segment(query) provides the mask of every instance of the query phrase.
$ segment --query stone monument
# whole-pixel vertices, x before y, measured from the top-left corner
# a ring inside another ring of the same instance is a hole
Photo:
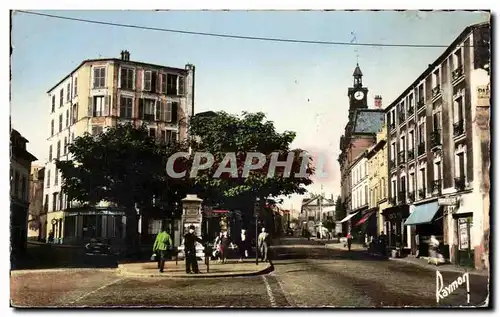
[[[197,197],[197,195],[188,194],[182,201],[182,208],[183,212],[181,220],[181,241],[183,236],[188,232],[189,226],[193,225],[195,228],[195,236],[201,237],[201,233],[202,217],[203,219],[201,207],[203,200]],[[196,253],[198,257],[204,257],[204,246],[198,243],[196,245]],[[181,251],[185,250],[183,245],[179,247],[180,252]]]

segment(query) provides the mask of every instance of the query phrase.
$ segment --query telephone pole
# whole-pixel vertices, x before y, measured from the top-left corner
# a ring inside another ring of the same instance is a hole
[[[322,208],[323,190],[323,185],[321,185],[320,195],[319,200],[319,210],[320,212],[319,223],[320,239],[324,238],[323,237],[322,226],[322,219],[323,217],[322,212],[323,214]]]

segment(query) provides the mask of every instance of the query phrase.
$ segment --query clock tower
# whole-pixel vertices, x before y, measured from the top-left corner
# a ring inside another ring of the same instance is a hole
[[[368,109],[367,100],[368,89],[362,85],[362,77],[363,75],[359,66],[359,64],[357,64],[353,74],[353,87],[348,88],[349,106],[349,116],[350,122],[356,109]]]

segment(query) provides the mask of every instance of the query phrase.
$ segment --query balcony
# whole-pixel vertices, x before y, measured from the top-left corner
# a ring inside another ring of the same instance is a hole
[[[412,105],[410,105],[408,109],[408,116],[410,116],[414,114],[414,106]]]
[[[390,128],[390,130],[394,130],[395,128],[395,122],[393,122],[395,121],[391,122],[389,126]]]
[[[414,149],[411,149],[407,151],[408,162],[409,161],[410,161],[414,159],[415,157]]]
[[[432,186],[432,191],[433,195],[437,196],[441,195],[442,187],[442,180],[440,179],[438,180],[434,180]]]
[[[405,155],[405,151],[400,151],[402,152],[399,152],[398,156],[398,160],[399,164],[401,164],[405,163],[406,160]]]
[[[415,193],[416,192],[412,191],[408,193],[408,199],[410,203],[413,203],[415,200]]]
[[[466,185],[466,181],[464,176],[456,178],[454,180],[455,189],[456,187],[457,191],[461,191],[465,190]]]
[[[424,107],[425,105],[424,99],[422,97],[417,103],[417,109],[420,109]]]
[[[402,191],[398,192],[398,200],[400,204],[406,204],[406,191]]]
[[[454,83],[458,82],[459,79],[463,78],[464,72],[464,70],[463,65],[459,65],[453,72],[452,70],[452,83]]]
[[[395,168],[396,165],[394,160],[390,160],[389,163],[389,169],[391,169]]]
[[[457,137],[463,135],[465,131],[464,130],[464,120],[461,120],[453,124],[453,133],[454,137]]]
[[[434,98],[438,97],[441,93],[441,89],[440,85],[435,86],[437,87],[432,88],[432,98]]]
[[[435,130],[431,132],[431,148],[433,148],[441,145],[441,135],[440,130]]]
[[[399,122],[400,124],[404,122],[405,120],[406,115],[405,112],[399,112],[398,116],[399,120]]]
[[[424,154],[426,153],[426,149],[425,142],[421,142],[423,143],[418,144],[418,149],[417,147],[418,154],[419,156]]]
[[[419,199],[424,199],[426,196],[426,189],[425,187],[418,190],[418,195]]]
[[[389,197],[388,201],[390,205],[391,205],[395,206],[396,204],[396,197]]]

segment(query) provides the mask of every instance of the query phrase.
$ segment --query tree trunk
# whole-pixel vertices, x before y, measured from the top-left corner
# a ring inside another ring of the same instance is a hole
[[[126,245],[127,249],[126,254],[129,256],[133,256],[138,255],[139,250],[138,220],[136,211],[134,207],[130,208],[127,208],[126,215]]]

